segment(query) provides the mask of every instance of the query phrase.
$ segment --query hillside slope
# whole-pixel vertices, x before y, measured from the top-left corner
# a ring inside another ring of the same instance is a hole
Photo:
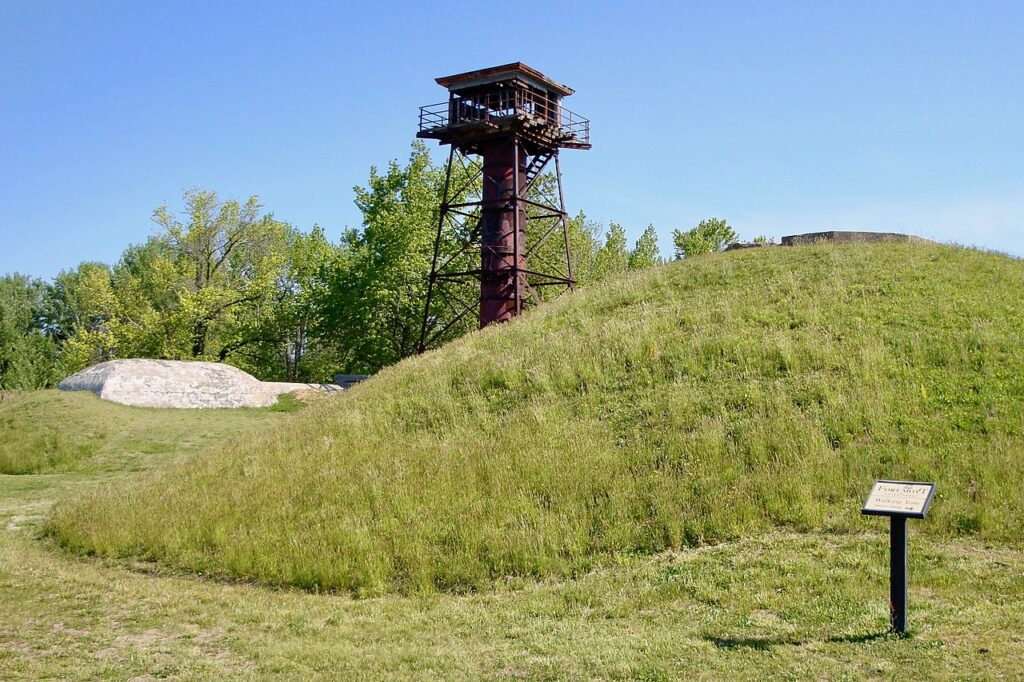
[[[189,414],[180,410],[128,407],[100,399],[91,393],[47,390],[6,393],[0,397],[0,474],[31,474],[64,472],[84,466],[114,471],[137,470],[150,467],[168,453],[192,453],[233,435],[260,428],[277,418],[276,411],[288,409],[288,405],[266,409],[204,410]]]
[[[169,471],[103,491],[56,510],[47,528],[66,547],[106,555],[143,557],[190,570],[321,589],[350,589],[366,595],[389,590],[468,589],[505,576],[578,573],[615,552],[645,552],[721,539],[779,526],[800,530],[864,528],[858,507],[873,477],[937,480],[940,494],[922,531],[978,534],[988,539],[1019,543],[1024,512],[1024,477],[1019,460],[1024,444],[1024,264],[1007,257],[930,244],[762,249],[690,259],[580,292],[513,323],[471,335],[441,350],[401,363],[336,399],[322,401],[253,440],[237,439]]]

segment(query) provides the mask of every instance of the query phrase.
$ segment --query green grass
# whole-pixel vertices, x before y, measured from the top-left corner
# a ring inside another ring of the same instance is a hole
[[[985,254],[928,248],[888,254],[860,250],[796,249],[764,259],[706,258],[627,281],[619,290],[581,295],[578,302],[601,323],[581,323],[557,306],[404,365],[342,396],[301,409],[189,411],[139,410],[105,403],[88,394],[0,394],[0,416],[18,405],[19,427],[0,430],[0,448],[41,463],[51,446],[38,432],[58,426],[65,444],[92,452],[42,472],[0,476],[0,679],[903,679],[909,669],[921,678],[1018,678],[1024,651],[1024,548],[1011,522],[1020,509],[1015,447],[1020,443],[1019,328],[1007,309],[1019,294],[1020,264]],[[547,570],[491,572],[473,580],[417,583],[391,573],[390,582],[362,582],[354,589],[414,591],[366,598],[255,584],[245,572],[213,571],[242,580],[211,579],[205,567],[226,556],[224,538],[258,544],[278,527],[293,532],[292,547],[279,538],[267,548],[267,562],[314,566],[351,550],[340,531],[359,522],[384,536],[370,554],[399,541],[436,542],[403,507],[412,504],[447,527],[451,558],[435,557],[437,565],[486,566],[498,550],[467,556],[457,542],[511,517],[524,527],[494,525],[519,554],[558,537],[547,514],[560,513],[569,529],[584,515],[622,533],[620,550],[601,548],[576,563],[565,554]],[[941,487],[931,518],[910,524],[910,636],[887,634],[887,540],[884,520],[856,513],[872,475],[934,474]],[[666,522],[663,509],[636,505],[667,494],[659,475],[683,489],[674,503],[692,511],[699,492],[739,511],[706,516],[707,529],[732,518],[731,540],[697,547],[716,535],[681,536],[679,550],[631,541]],[[839,279],[860,292],[821,308],[790,330],[788,316],[808,305],[800,287],[770,298],[788,269],[799,276]],[[791,523],[770,512],[771,490],[751,480],[756,473],[780,484],[788,473],[827,483],[828,490],[796,498],[812,521]],[[801,442],[782,426],[756,428],[771,413],[799,415],[829,446],[760,460],[754,438]],[[99,531],[125,533],[115,558],[61,550],[61,522],[86,525],[92,513]],[[165,523],[169,548],[204,539],[195,554],[158,556],[138,532],[147,494],[149,513],[199,521],[179,531]],[[882,303],[871,318],[864,281],[881,288],[887,279],[926,282],[917,293]],[[790,344],[788,371],[766,369],[769,338]],[[840,367],[823,382],[808,364],[826,357]],[[504,444],[500,429],[515,422],[534,425]],[[953,401],[963,385],[988,385],[981,395]],[[462,509],[473,500],[482,518],[445,511],[446,503]],[[858,435],[835,439],[838,424],[862,424]],[[846,373],[874,379],[875,392],[861,391]],[[907,414],[916,415],[913,440],[901,441]],[[698,455],[704,463],[682,471],[669,465]],[[849,470],[812,470],[838,456]],[[603,479],[604,499],[580,497]],[[554,355],[544,360],[534,336],[542,335]],[[708,437],[700,408],[721,435]],[[128,516],[120,522],[108,515],[119,503]],[[702,355],[699,349],[717,339],[720,351]],[[654,327],[659,332],[643,341],[633,332]],[[899,336],[893,309],[911,330]],[[745,385],[758,400],[738,401]],[[441,457],[449,443],[461,444],[453,456]],[[239,521],[243,511],[258,515],[250,525]],[[805,400],[813,386],[823,401]],[[548,448],[560,431],[563,448]],[[529,357],[527,373],[514,364]]]
[[[110,410],[90,408],[89,401],[70,394],[57,396],[55,391],[50,401],[42,394],[30,393],[10,394],[0,405],[0,474],[20,474],[59,470],[91,456],[105,443],[108,428],[117,428],[118,421]],[[43,414],[47,414],[44,423],[38,423]],[[51,417],[48,409],[52,403],[54,409]]]
[[[911,668],[922,679],[986,679],[1019,676],[1024,652],[1024,551],[991,547],[971,539],[943,540],[918,536],[916,523],[911,536],[910,637],[886,635],[886,536],[874,533],[831,535],[776,533],[717,546],[645,556],[620,556],[616,563],[572,579],[503,582],[473,595],[390,596],[364,599],[218,582],[118,563],[61,555],[19,533],[0,531],[0,602],[5,606],[0,628],[0,679],[531,679],[667,680],[672,679],[904,679]],[[864,522],[864,528],[878,528],[878,518]]]
[[[210,444],[264,425],[276,418],[266,413],[293,409],[294,400],[263,410],[248,409],[188,411],[129,407],[101,400],[89,392],[65,392],[52,390],[8,394],[0,403],[0,474],[58,473],[84,467],[101,470],[120,471],[133,469],[133,460],[147,456],[139,466],[152,467],[155,457],[171,452],[184,453],[197,452]]]
[[[755,250],[691,259],[581,292],[508,325],[474,334],[442,350],[401,363],[338,398],[323,400],[268,431],[233,440],[183,465],[96,492],[56,510],[46,529],[65,548],[104,556],[154,560],[164,567],[317,590],[349,590],[361,595],[491,589],[497,580],[577,577],[626,555],[644,555],[772,531],[845,533],[865,527],[858,508],[873,478],[935,480],[939,490],[931,518],[920,529],[932,541],[961,535],[1015,547],[1023,540],[1024,472],[1018,461],[1024,445],[1024,263],[1002,256],[930,244]]]
[[[45,515],[55,501],[109,485],[120,479],[132,479],[143,472],[175,465],[213,445],[237,436],[267,428],[286,418],[278,405],[263,409],[207,410],[178,410],[129,407],[101,400],[89,392],[46,391],[10,392],[0,395],[0,524],[32,525]],[[295,406],[288,402],[283,409],[293,410]]]

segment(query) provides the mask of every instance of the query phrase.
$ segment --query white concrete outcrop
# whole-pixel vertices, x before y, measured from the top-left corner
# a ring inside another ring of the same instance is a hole
[[[104,399],[130,406],[176,408],[210,408],[263,407],[272,405],[281,394],[299,391],[341,391],[341,387],[329,384],[310,384],[279,382],[263,382],[237,368],[224,364],[209,362],[142,359],[125,359],[105,362],[87,368],[71,375],[58,384],[58,390],[89,390]]]

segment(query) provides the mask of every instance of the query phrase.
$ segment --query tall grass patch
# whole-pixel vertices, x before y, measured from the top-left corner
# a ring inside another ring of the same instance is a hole
[[[387,591],[473,590],[503,576],[575,575],[618,553],[638,553],[716,541],[770,528],[850,530],[861,527],[859,504],[874,477],[936,480],[940,491],[927,532],[972,535],[1019,543],[1024,494],[1019,454],[1024,441],[1024,323],[1021,318],[1024,265],[1011,258],[931,244],[763,249],[694,258],[597,286],[384,371],[335,399],[321,401],[276,428],[217,447],[177,468],[98,492],[56,510],[47,528],[66,547],[104,555],[141,557],[196,571],[304,587],[376,594]]]

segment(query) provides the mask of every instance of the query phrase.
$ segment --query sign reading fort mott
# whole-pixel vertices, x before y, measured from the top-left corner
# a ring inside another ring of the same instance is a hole
[[[935,483],[877,480],[874,484],[862,509],[862,514],[893,516],[902,516],[914,518],[924,518],[934,495]]]

